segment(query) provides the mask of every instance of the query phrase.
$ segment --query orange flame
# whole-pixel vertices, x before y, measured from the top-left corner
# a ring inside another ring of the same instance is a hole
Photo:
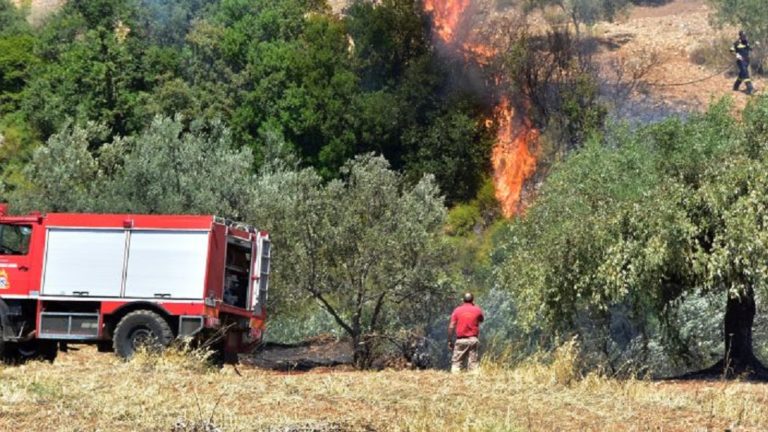
[[[480,65],[487,66],[493,59],[496,55],[496,50],[492,47],[483,44],[466,42],[462,46],[465,58],[468,61],[475,61]]]
[[[465,10],[470,4],[470,0],[425,0],[424,5],[424,10],[432,14],[435,30],[442,40],[446,43],[451,43],[454,39]]]
[[[525,183],[536,172],[539,131],[532,126],[530,119],[523,114],[518,116],[508,98],[504,96],[494,109],[492,119],[486,120],[486,127],[497,126],[497,136],[493,148],[491,158],[496,197],[500,203],[504,216],[511,217],[521,212],[524,208],[522,197]],[[425,0],[424,7],[426,12],[431,13],[437,35],[448,45],[454,42],[465,11],[470,5],[471,0]],[[493,47],[487,44],[465,41],[457,48],[463,51],[464,58],[481,66],[488,66],[497,54]],[[496,75],[494,79],[496,86],[500,86],[503,77]]]
[[[539,131],[531,126],[529,118],[523,116],[519,125],[514,125],[515,113],[508,99],[504,97],[494,111],[494,116],[498,127],[497,138],[492,151],[492,166],[494,173],[495,195],[501,205],[503,214],[509,218],[523,210],[522,193],[524,184],[535,172],[537,162],[535,145],[538,141]]]

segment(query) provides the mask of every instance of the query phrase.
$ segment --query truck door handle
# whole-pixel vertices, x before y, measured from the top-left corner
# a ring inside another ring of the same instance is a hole
[[[22,265],[18,267],[18,270],[22,272],[27,272],[29,269],[29,267]]]
[[[89,292],[87,291],[72,291],[73,295],[78,296],[88,296]]]
[[[154,296],[160,298],[170,298],[171,296],[171,294],[169,293],[155,293]]]

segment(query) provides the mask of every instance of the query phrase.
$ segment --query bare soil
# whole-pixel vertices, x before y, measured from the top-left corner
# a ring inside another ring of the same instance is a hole
[[[593,30],[596,37],[605,42],[599,57],[604,62],[618,58],[632,59],[653,53],[659,56],[659,64],[642,80],[649,85],[641,96],[649,96],[687,111],[702,111],[713,101],[729,95],[734,98],[734,104],[737,109],[743,108],[749,98],[745,93],[732,91],[736,69],[735,62],[726,63],[716,68],[697,65],[691,61],[691,54],[703,44],[710,44],[717,40],[736,40],[736,30],[732,28],[719,28],[711,24],[710,16],[714,12],[705,0],[675,0],[663,5],[634,7],[629,14],[613,23],[600,23]],[[755,87],[759,89],[762,83],[762,79],[756,79]],[[726,52],[729,46],[722,46]]]

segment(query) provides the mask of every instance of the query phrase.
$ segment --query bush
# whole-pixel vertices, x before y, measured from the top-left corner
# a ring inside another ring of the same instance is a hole
[[[450,210],[447,216],[446,233],[452,235],[462,236],[470,233],[482,221],[480,210],[477,205],[471,204],[460,204]]]
[[[724,68],[729,65],[733,64],[733,56],[729,51],[732,41],[727,37],[723,36],[718,38],[702,42],[695,46],[689,55],[690,60],[692,63],[714,69]]]

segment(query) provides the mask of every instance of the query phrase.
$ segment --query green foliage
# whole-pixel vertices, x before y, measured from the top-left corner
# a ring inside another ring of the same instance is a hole
[[[105,193],[112,198],[107,201],[110,209],[129,212],[177,214],[182,213],[217,213],[240,219],[243,215],[242,210],[248,205],[251,178],[250,169],[251,154],[248,149],[234,149],[230,132],[219,122],[207,124],[193,122],[187,131],[184,126],[181,118],[156,118],[146,130],[135,136],[122,140],[117,140],[101,149],[99,157],[107,172],[112,173],[105,185]]]
[[[39,60],[34,53],[36,39],[30,35],[17,35],[13,36],[0,36],[0,117],[19,109],[23,90],[31,76],[31,70],[37,65]]]
[[[385,0],[378,5],[365,1],[356,1],[345,11],[348,17],[346,21],[350,36],[354,42],[355,63],[361,74],[363,88],[375,90],[396,84],[407,70],[412,59],[421,57],[429,53],[429,39],[427,22],[421,12],[419,3],[411,0]]]
[[[11,195],[11,204],[18,210],[48,210],[53,211],[70,210],[75,211],[92,209],[98,197],[92,195],[100,188],[95,187],[100,180],[99,162],[89,150],[92,140],[104,134],[104,128],[91,123],[81,127],[73,127],[66,125],[61,132],[51,137],[46,144],[35,151],[32,161],[25,168],[25,188],[16,190],[14,195]]]
[[[498,220],[499,212],[499,204],[495,194],[495,187],[491,178],[485,178],[478,192],[476,197],[467,203],[459,204],[450,210],[447,217],[446,226],[446,233],[455,236],[463,236],[477,230],[485,230],[493,222]]]
[[[250,148],[255,169],[265,163],[274,142],[281,142],[281,151],[295,153],[305,166],[313,166],[325,180],[339,177],[342,165],[356,154],[374,152],[384,155],[396,169],[407,172],[409,181],[415,182],[427,173],[434,174],[451,203],[472,198],[480,185],[483,172],[487,169],[488,132],[480,120],[488,115],[482,99],[455,86],[447,72],[446,60],[435,53],[420,2],[413,0],[388,0],[380,3],[354,2],[343,16],[333,15],[324,0],[247,1],[243,0],[152,0],[66,1],[65,6],[35,29],[29,27],[18,10],[4,0],[0,15],[0,117],[13,114],[36,137],[46,140],[68,125],[86,125],[89,121],[106,127],[106,132],[90,143],[89,152],[116,138],[134,135],[145,129],[156,115],[171,117],[180,113],[187,121],[222,122],[231,130],[236,146]]]
[[[45,138],[58,130],[68,119],[74,119],[78,122],[94,121],[107,126],[112,136],[129,134],[141,129],[152,117],[144,108],[155,76],[162,73],[164,63],[153,61],[152,55],[157,51],[148,48],[140,41],[120,27],[111,27],[98,27],[73,35],[73,39],[48,55],[53,55],[54,59],[47,59],[30,83],[25,93],[23,107],[25,112],[35,126]]]
[[[40,145],[40,141],[35,132],[23,119],[18,113],[13,113],[0,119],[0,186],[0,202],[6,202],[5,194],[9,193],[24,183],[23,169],[32,157],[34,150]]]
[[[13,208],[55,211],[99,211],[178,214],[187,213],[215,213],[239,218],[249,199],[250,164],[251,156],[247,150],[233,150],[230,133],[219,123],[205,125],[194,123],[190,130],[185,130],[181,119],[156,118],[146,130],[136,136],[116,139],[102,146],[95,152],[91,151],[93,141],[101,141],[108,131],[103,127],[91,123],[83,127],[67,126],[36,151],[25,171],[27,186],[12,195]]]
[[[406,143],[413,151],[407,154],[406,167],[410,174],[419,177],[427,173],[433,174],[440,185],[446,186],[443,190],[450,202],[454,202],[471,199],[481,184],[484,174],[488,169],[490,149],[492,144],[482,123],[459,108],[448,112],[438,117],[427,127],[410,129],[405,136]]]
[[[275,263],[274,277],[284,289],[280,296],[284,298],[311,299],[317,302],[352,339],[357,366],[369,367],[374,347],[383,340],[376,339],[395,330],[430,322],[436,309],[442,307],[449,285],[445,274],[448,252],[440,237],[445,212],[442,201],[432,179],[427,177],[414,186],[407,186],[400,175],[390,169],[382,157],[361,156],[345,165],[342,179],[324,185],[317,174],[309,170],[297,171],[279,167],[268,171],[256,181],[252,219],[260,221],[274,232],[275,247],[288,253]]]
[[[572,143],[576,144],[585,142],[590,134],[597,133],[602,130],[608,113],[606,107],[599,102],[600,92],[596,76],[586,73],[580,73],[575,76],[572,83],[562,91],[562,123],[564,127],[564,134]]]
[[[481,223],[481,214],[479,209],[477,206],[470,204],[459,204],[448,213],[446,224],[446,230],[448,234],[462,236],[471,232]]]
[[[513,297],[527,299],[519,305],[518,324],[553,331],[577,331],[588,334],[593,323],[611,324],[619,311],[637,323],[636,334],[649,336],[658,325],[665,333],[664,343],[671,347],[681,340],[680,329],[669,320],[675,302],[694,292],[735,296],[745,294],[749,286],[762,293],[768,292],[768,232],[763,218],[768,200],[767,154],[760,145],[761,112],[768,106],[768,98],[754,99],[742,127],[730,116],[728,103],[715,104],[709,112],[686,121],[670,120],[636,131],[618,128],[601,141],[594,140],[556,167],[525,217],[512,223],[496,254],[501,260],[496,267],[497,284],[510,288]]]
[[[29,26],[25,19],[23,10],[15,7],[11,0],[0,0],[0,37],[11,35],[18,35],[26,33],[30,30]]]
[[[601,101],[599,78],[596,73],[597,68],[589,52],[584,50],[582,41],[568,29],[555,28],[544,35],[530,34],[524,28],[503,55],[501,68],[508,78],[511,92],[529,95],[530,103],[529,114],[534,122],[544,133],[549,146],[544,148],[546,152],[542,158],[545,162],[557,159],[569,151],[582,145],[591,135],[601,133],[608,113],[605,104]]]

